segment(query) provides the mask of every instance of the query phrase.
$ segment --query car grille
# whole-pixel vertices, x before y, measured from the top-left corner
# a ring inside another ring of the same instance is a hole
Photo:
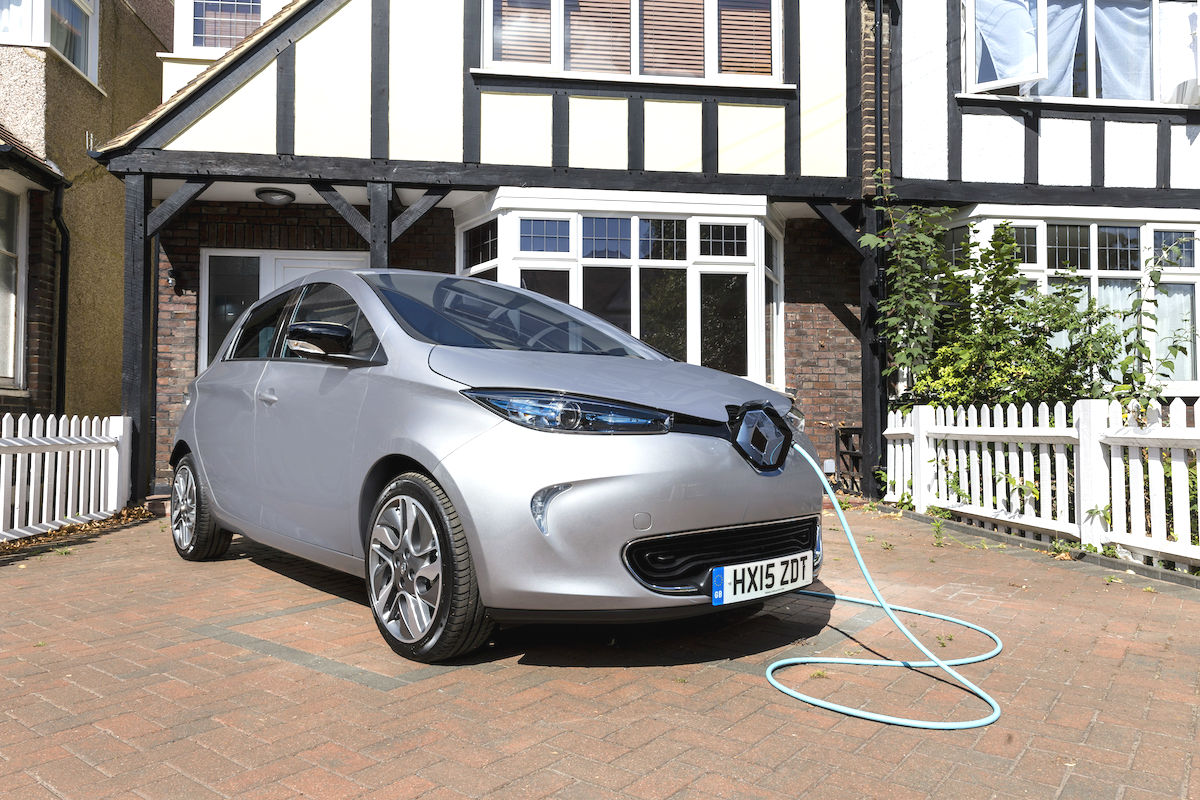
[[[814,548],[819,519],[814,516],[775,522],[652,537],[632,541],[626,545],[624,556],[628,568],[643,583],[653,590],[673,594],[707,593],[711,569],[787,555]]]

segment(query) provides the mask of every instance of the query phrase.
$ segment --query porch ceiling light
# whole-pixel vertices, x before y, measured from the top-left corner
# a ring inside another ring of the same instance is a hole
[[[272,187],[262,187],[255,191],[256,197],[265,204],[279,207],[291,204],[295,199],[295,194],[291,191],[282,188]]]

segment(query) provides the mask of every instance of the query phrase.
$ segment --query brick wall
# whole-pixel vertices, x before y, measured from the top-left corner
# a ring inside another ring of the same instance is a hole
[[[26,391],[0,396],[0,413],[48,415],[54,413],[54,392],[55,386],[58,259],[58,231],[53,219],[53,192],[33,191],[28,194],[30,208],[28,250],[27,288],[25,302],[25,346],[24,350]]]
[[[200,248],[230,248],[274,250],[366,251],[366,242],[329,206],[294,205],[279,210],[260,203],[194,203],[160,234],[157,310],[156,414],[156,485],[160,491],[170,483],[169,457],[171,441],[183,410],[186,386],[196,375],[198,340],[198,303]],[[391,264],[396,267],[453,272],[455,254],[453,214],[450,210],[436,209],[428,213],[391,246]]]
[[[785,371],[788,391],[796,396],[796,404],[807,418],[807,429],[822,458],[835,458],[836,427],[861,425],[862,415],[860,346],[858,337],[859,309],[858,255],[820,220],[789,220],[785,233]]]

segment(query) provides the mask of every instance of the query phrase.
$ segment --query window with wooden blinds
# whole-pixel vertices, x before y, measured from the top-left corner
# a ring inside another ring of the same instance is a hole
[[[642,74],[654,75],[693,76],[704,77],[704,0],[642,0]]]
[[[566,0],[565,8],[566,36],[566,70],[630,73],[630,51],[630,0]]]
[[[494,60],[505,61],[551,63],[551,0],[494,0],[493,11],[493,28]]]
[[[719,72],[725,73],[772,75],[772,34],[770,0],[719,0]]]

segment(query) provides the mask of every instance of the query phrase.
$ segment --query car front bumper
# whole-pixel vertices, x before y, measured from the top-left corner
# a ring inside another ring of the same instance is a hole
[[[601,619],[641,616],[634,612],[656,610],[643,618],[677,616],[714,609],[704,587],[690,593],[656,591],[633,575],[623,555],[629,542],[647,537],[738,527],[758,523],[815,516],[818,525],[822,494],[817,476],[798,454],[792,453],[780,469],[761,474],[739,455],[729,441],[714,437],[676,432],[657,435],[593,435],[540,432],[505,423],[492,428],[443,459],[434,476],[445,487],[464,522],[483,601],[500,618],[507,616],[545,619],[592,616]],[[531,511],[532,497],[545,487],[570,484],[547,503],[541,531]],[[819,564],[819,552],[814,553],[814,578]]]

